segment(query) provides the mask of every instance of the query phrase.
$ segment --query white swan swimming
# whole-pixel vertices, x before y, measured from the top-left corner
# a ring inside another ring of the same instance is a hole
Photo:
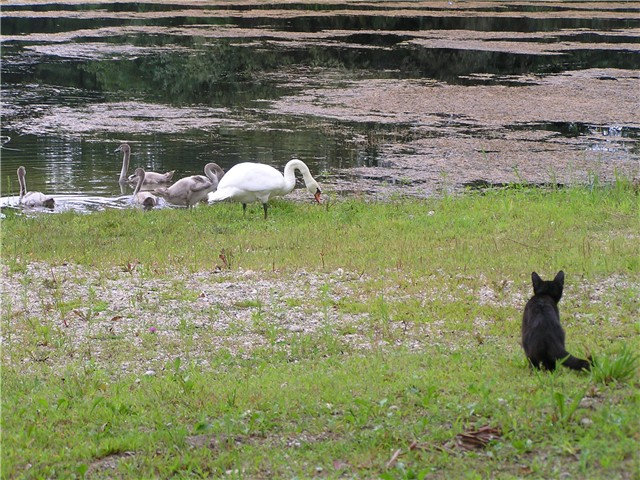
[[[284,175],[274,168],[268,165],[248,162],[237,164],[230,169],[219,183],[216,191],[208,195],[208,201],[211,203],[227,199],[231,199],[242,203],[244,213],[247,203],[259,201],[263,204],[265,220],[267,216],[267,203],[270,197],[284,195],[289,193],[295,188],[295,169],[299,170],[302,174],[307,189],[320,204],[321,189],[310,173],[309,169],[304,162],[295,159],[288,162],[284,169]]]
[[[209,193],[215,191],[219,183],[219,180],[224,177],[224,172],[220,166],[215,163],[208,163],[204,168],[205,176],[201,175],[195,175],[183,178],[179,180],[169,187],[155,188],[154,193],[163,198],[168,202],[177,205],[185,205],[190,207],[206,199]]]
[[[28,207],[32,207],[41,206],[49,208],[54,208],[55,202],[52,197],[36,191],[28,192],[26,186],[26,170],[24,166],[20,166],[17,171],[20,189],[20,194],[19,203]]]
[[[145,179],[146,174],[143,168],[139,167],[135,171],[133,176],[137,179],[137,183],[133,193],[133,203],[142,206],[146,209],[150,209],[157,205],[157,198],[153,194],[148,191],[140,191]]]
[[[129,145],[123,142],[113,153],[123,152],[123,162],[119,179],[119,183],[134,182],[136,181],[135,174],[128,176],[126,175],[129,167],[131,149]],[[170,183],[175,171],[171,171],[162,174],[154,172],[146,172],[144,184]]]

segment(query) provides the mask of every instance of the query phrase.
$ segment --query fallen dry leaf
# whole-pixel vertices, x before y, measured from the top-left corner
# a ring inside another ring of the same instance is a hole
[[[456,435],[455,442],[458,447],[468,450],[471,450],[483,448],[491,441],[498,440],[501,436],[501,432],[499,429],[485,425],[474,431],[469,431]]]
[[[386,467],[389,468],[395,464],[399,456],[401,455],[402,451],[401,449],[397,449],[393,454],[390,460],[387,462]]]
[[[350,464],[347,462],[340,460],[334,460],[333,463],[334,469],[339,470],[345,469],[350,467]]]
[[[521,475],[529,475],[533,473],[533,469],[531,467],[527,466],[521,466],[519,470]]]

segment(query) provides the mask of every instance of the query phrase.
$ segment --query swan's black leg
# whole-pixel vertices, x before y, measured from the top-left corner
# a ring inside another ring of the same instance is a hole
[[[263,203],[264,217],[266,220],[267,218],[267,203]]]
[[[245,203],[242,204],[243,210],[243,216],[247,214],[246,213],[247,204]]]

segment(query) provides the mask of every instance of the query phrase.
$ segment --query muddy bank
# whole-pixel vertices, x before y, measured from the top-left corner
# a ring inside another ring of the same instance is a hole
[[[640,174],[638,140],[624,134],[640,128],[640,82],[635,71],[600,69],[589,69],[541,77],[530,75],[510,78],[518,87],[491,84],[492,76],[483,76],[489,85],[463,86],[421,81],[391,79],[354,81],[340,88],[313,88],[273,103],[273,108],[284,114],[310,115],[343,121],[387,123],[405,126],[408,132],[395,138],[362,138],[363,142],[375,143],[383,160],[381,165],[343,170],[345,177],[336,180],[337,188],[379,194],[398,193],[416,195],[431,194],[442,188],[454,188],[473,183],[506,183],[523,181],[535,183],[587,183],[595,180],[612,181],[617,174],[632,178]]]
[[[177,170],[180,176],[197,173],[212,159],[226,168],[247,159],[282,167],[292,156],[308,163],[328,194],[386,196],[393,194],[426,196],[471,185],[519,182],[573,184],[640,176],[640,9],[636,2],[400,2],[320,1],[312,5],[295,1],[259,2],[151,1],[94,5],[83,1],[3,1],[3,133],[15,138],[14,152],[2,156],[11,171],[28,161],[31,184],[55,194],[119,192],[111,182],[117,166],[108,151],[124,140],[132,144],[138,163],[157,170]]]

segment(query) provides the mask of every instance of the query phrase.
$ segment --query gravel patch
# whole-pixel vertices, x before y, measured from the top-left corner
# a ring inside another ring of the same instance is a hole
[[[74,265],[52,266],[33,262],[23,272],[10,272],[5,265],[2,274],[2,364],[27,370],[44,363],[58,373],[79,362],[98,366],[113,374],[157,375],[180,357],[182,366],[194,364],[205,369],[222,356],[236,360],[251,359],[257,350],[286,356],[289,361],[298,361],[313,349],[328,349],[326,355],[398,348],[420,351],[430,348],[444,348],[453,352],[472,348],[479,342],[496,342],[502,348],[519,350],[519,311],[530,295],[530,285],[507,280],[498,285],[492,285],[482,279],[457,277],[454,288],[447,288],[448,275],[436,272],[426,277],[413,293],[407,293],[402,281],[388,282],[381,288],[369,277],[340,269],[332,272],[284,272],[230,271],[187,273],[159,278],[139,267],[128,270],[94,270]],[[505,345],[504,335],[495,336],[495,319],[483,317],[464,319],[435,318],[407,319],[390,307],[383,314],[374,305],[383,298],[387,307],[415,303],[427,311],[431,299],[448,302],[466,301],[511,310],[514,318],[503,326],[513,338]],[[571,310],[579,310],[582,301],[604,304],[611,314],[608,322],[615,323],[621,290],[640,292],[640,280],[617,276],[594,282],[582,282],[567,288],[565,304]],[[586,322],[586,328],[597,328],[597,318],[578,314],[565,316],[565,325]]]

